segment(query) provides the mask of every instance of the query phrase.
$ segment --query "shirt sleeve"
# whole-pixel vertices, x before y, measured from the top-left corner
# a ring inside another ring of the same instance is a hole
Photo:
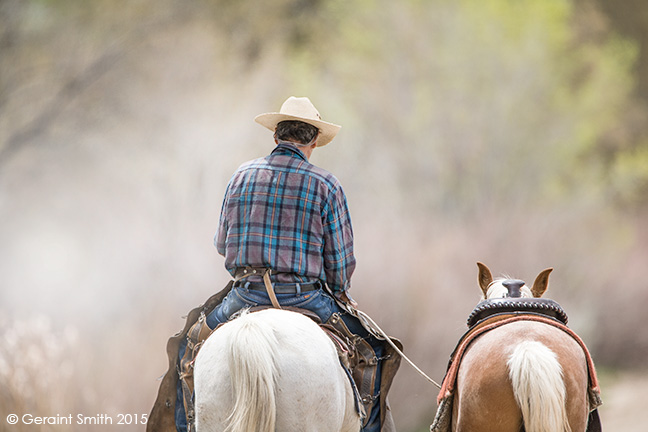
[[[214,243],[216,247],[219,254],[225,257],[226,251],[226,242],[228,227],[227,218],[229,190],[230,190],[231,180],[226,189],[225,195],[223,201],[217,232],[214,239]]]
[[[341,291],[349,288],[351,277],[355,268],[356,262],[353,249],[353,231],[346,197],[340,185],[330,193],[323,217],[324,239],[324,249],[323,256],[325,273],[329,287],[334,291]]]

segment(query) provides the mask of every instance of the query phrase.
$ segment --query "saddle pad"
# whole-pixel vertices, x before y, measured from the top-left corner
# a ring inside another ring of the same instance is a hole
[[[589,375],[590,397],[591,410],[601,405],[600,396],[600,390],[592,358],[585,344],[578,335],[565,325],[553,319],[538,315],[530,314],[506,314],[496,315],[484,320],[471,329],[461,338],[451,356],[446,374],[437,398],[437,403],[440,404],[443,399],[452,396],[456,383],[457,374],[462,358],[470,344],[478,337],[484,333],[501,326],[518,321],[534,321],[544,323],[555,327],[569,334],[582,348],[586,358]]]

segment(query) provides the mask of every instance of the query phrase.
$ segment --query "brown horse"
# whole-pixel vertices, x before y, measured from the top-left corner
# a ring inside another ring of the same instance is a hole
[[[586,349],[579,338],[564,326],[551,325],[552,318],[521,319],[517,314],[512,314],[506,324],[492,326],[464,345],[459,359],[454,357],[456,381],[450,384],[445,383],[442,392],[452,405],[452,419],[445,423],[452,431],[477,432],[582,432],[601,429],[588,429],[588,417],[591,409],[595,408],[590,399],[592,386],[598,391],[590,359]],[[547,288],[550,269],[540,272],[530,290],[522,281],[503,278],[494,280],[489,269],[479,262],[479,283],[485,299],[508,297],[541,297]],[[488,325],[486,318],[479,323]],[[434,425],[431,430],[442,430]],[[495,319],[503,320],[500,313]]]

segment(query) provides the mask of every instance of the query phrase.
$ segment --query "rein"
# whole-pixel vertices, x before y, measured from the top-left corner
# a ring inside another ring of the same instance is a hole
[[[376,323],[369,315],[355,308],[348,303],[340,301],[337,297],[333,295],[334,299],[353,315],[359,318],[364,327],[372,334],[380,339],[386,340],[400,357],[406,361],[423,377],[438,388],[441,389],[441,385],[435,381],[426,374],[411,360],[405,355],[391,339]],[[271,269],[267,268],[261,268],[247,267],[242,270],[241,273],[236,275],[236,281],[249,277],[249,276],[262,274],[265,287],[272,304],[276,309],[281,309],[270,280]]]
[[[361,319],[365,328],[378,337],[387,341],[401,357],[405,360],[421,375],[428,381],[441,390],[441,385],[435,381],[426,374],[412,361],[401,351],[391,339],[375,322],[369,315],[359,310],[347,305],[348,309],[359,318]]]

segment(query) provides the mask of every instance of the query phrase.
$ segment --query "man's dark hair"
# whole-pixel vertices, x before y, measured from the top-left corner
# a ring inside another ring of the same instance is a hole
[[[295,141],[301,144],[309,144],[315,137],[319,130],[314,126],[304,122],[298,121],[282,121],[277,124],[275,135],[278,140]]]

